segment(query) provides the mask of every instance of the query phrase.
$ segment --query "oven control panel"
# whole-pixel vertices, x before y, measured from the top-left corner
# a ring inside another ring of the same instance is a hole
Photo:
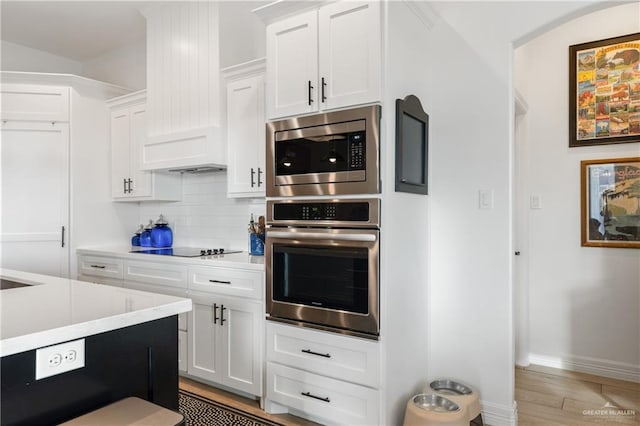
[[[291,202],[273,203],[272,209],[273,219],[274,222],[286,221],[307,222],[323,221],[340,222],[369,222],[371,218],[371,203],[366,201],[338,202]]]

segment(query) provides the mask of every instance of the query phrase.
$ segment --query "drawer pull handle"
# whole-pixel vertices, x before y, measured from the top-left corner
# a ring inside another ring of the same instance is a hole
[[[219,280],[210,279],[209,282],[213,283],[230,284],[231,284],[231,281],[227,281]]]
[[[325,354],[312,351],[311,349],[302,349],[301,352],[309,354],[323,357],[327,358],[331,358],[331,355],[328,353]]]
[[[328,397],[321,397],[314,395],[309,392],[301,392],[301,395],[319,400],[325,402],[330,403],[330,398]]]
[[[90,265],[91,268],[104,269],[107,267],[103,265]]]

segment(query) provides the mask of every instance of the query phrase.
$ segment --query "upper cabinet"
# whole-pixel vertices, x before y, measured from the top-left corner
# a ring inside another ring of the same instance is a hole
[[[145,91],[133,93],[109,101],[111,134],[112,194],[113,199],[117,201],[138,201],[153,200],[176,201],[181,199],[181,175],[147,171],[140,170],[142,148],[147,135],[147,119]]]
[[[227,179],[229,197],[265,197],[265,104],[264,59],[257,60],[224,69],[223,74],[227,83],[227,144],[228,156]]]
[[[1,104],[0,113],[2,120],[28,121],[69,122],[70,106],[69,88],[60,86],[45,86],[18,84],[3,85],[1,92]]]
[[[154,6],[144,12],[147,20],[147,96],[148,134],[142,149],[142,169],[148,170],[224,168],[226,164],[226,147],[220,127],[221,95],[220,91],[218,2],[165,2]]]
[[[345,2],[333,3],[271,23],[267,27],[267,113],[269,119],[308,113],[379,101],[381,97],[381,32],[380,3]]]

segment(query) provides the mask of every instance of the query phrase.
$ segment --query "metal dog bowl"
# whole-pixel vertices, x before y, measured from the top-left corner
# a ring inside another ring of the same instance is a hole
[[[454,395],[468,395],[472,393],[472,389],[465,385],[455,381],[448,379],[444,379],[440,380],[437,380],[430,383],[430,388],[443,394]]]
[[[418,394],[412,398],[413,404],[419,408],[424,409],[428,411],[443,412],[455,412],[460,410],[460,406],[454,402],[444,397],[438,395],[432,394]]]

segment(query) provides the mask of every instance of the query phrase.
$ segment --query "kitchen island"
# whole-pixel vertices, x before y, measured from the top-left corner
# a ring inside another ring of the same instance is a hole
[[[189,299],[16,271],[0,270],[4,290],[0,291],[0,344],[2,392],[0,408],[2,425],[23,424],[56,424],[129,396],[137,396],[170,409],[177,409],[178,389],[177,332],[178,314],[190,311],[193,303]]]

